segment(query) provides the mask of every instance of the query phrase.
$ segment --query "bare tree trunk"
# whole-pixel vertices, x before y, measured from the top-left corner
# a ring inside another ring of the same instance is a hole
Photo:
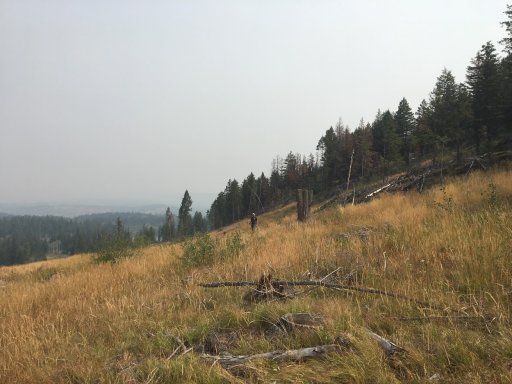
[[[297,211],[298,221],[302,221],[304,220],[303,213],[303,196],[302,189],[298,189],[297,192]]]
[[[353,150],[351,155],[351,159],[349,169],[347,181],[347,193],[349,189],[350,178],[351,176],[351,171],[353,163],[354,154],[354,150]]]
[[[309,216],[310,207],[312,203],[313,197],[313,191],[305,189],[297,189],[297,213],[298,221],[306,221]]]
[[[309,191],[306,189],[302,191],[303,193],[303,220],[307,220],[309,215]]]

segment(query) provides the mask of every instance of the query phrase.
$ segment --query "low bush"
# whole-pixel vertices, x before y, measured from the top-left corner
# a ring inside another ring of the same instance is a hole
[[[126,258],[131,257],[135,254],[136,247],[130,240],[127,236],[117,235],[119,234],[113,234],[115,235],[105,236],[101,242],[102,244],[100,248],[97,252],[93,257],[94,262],[99,263],[109,263],[113,264],[118,262]]]
[[[233,236],[228,237],[223,241],[216,240],[209,236],[209,234],[200,234],[186,240],[183,245],[183,255],[181,258],[182,263],[186,266],[195,267],[193,266],[210,265],[217,261],[221,261],[235,256],[239,256],[245,247],[243,241],[239,232],[235,232]]]

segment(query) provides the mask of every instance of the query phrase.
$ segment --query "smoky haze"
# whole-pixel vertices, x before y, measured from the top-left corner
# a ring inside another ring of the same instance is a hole
[[[422,98],[427,98],[444,66],[453,71],[458,82],[463,81],[467,65],[482,45],[489,40],[495,43],[506,34],[499,22],[504,20],[505,3],[501,1],[280,1],[63,1],[0,0],[0,203],[113,201],[117,202],[168,202],[188,189],[191,195],[222,191],[229,177],[241,180],[251,172],[268,174],[273,157],[292,151],[307,154],[313,152],[320,136],[341,117],[353,130],[361,118],[371,122],[379,108],[395,110],[404,96],[415,111]]]

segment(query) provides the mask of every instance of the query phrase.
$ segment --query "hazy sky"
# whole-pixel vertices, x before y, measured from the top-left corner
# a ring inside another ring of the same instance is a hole
[[[272,158],[292,152],[313,153],[320,136],[340,118],[354,130],[361,118],[371,122],[379,108],[395,111],[402,97],[406,97],[414,111],[429,94],[444,66],[453,72],[458,81],[463,81],[468,63],[486,41],[498,42],[506,33],[499,23],[505,19],[506,2],[491,0],[396,1],[262,0],[161,1],[123,0],[0,0],[0,203],[110,200],[172,203],[170,197],[188,190],[192,193],[221,191],[230,177],[241,181],[251,172],[269,174]]]

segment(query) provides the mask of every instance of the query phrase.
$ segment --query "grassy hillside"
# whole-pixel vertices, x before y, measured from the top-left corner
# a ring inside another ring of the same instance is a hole
[[[246,221],[212,234],[210,241],[190,243],[185,263],[182,245],[154,246],[141,250],[139,255],[114,265],[92,263],[89,255],[0,269],[0,383],[269,383],[326,383],[460,382],[471,383],[512,382],[512,335],[511,324],[512,284],[512,172],[504,170],[486,173],[476,173],[422,194],[385,195],[365,205],[332,208],[315,215],[305,225],[295,222],[295,206],[287,206],[259,218],[259,229],[252,234]],[[431,304],[427,305],[383,295],[318,288],[295,288],[295,298],[251,303],[243,299],[251,287],[204,289],[197,285],[202,282],[229,280],[257,280],[263,272],[285,280],[321,279],[334,271],[328,281],[389,291]],[[301,362],[274,362],[257,359],[229,370],[203,360],[202,351],[238,355],[330,344],[338,334],[350,340],[352,349]],[[323,316],[325,324],[322,328],[280,332],[273,326],[284,313],[309,312]],[[368,329],[397,343],[405,352],[388,357],[368,335]],[[172,354],[179,345],[176,337],[195,349],[184,355]],[[211,261],[200,259],[201,244],[215,256]]]

